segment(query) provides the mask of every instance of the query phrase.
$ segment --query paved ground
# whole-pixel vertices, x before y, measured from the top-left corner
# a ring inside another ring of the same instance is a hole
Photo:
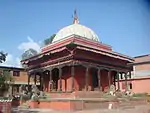
[[[141,106],[137,106],[133,109],[110,109],[112,110],[106,109],[102,109],[90,110],[76,111],[57,111],[46,109],[22,109],[14,108],[12,109],[12,113],[150,113],[150,105],[139,105]]]
[[[46,109],[23,109],[13,108],[12,111],[12,113],[54,113],[52,111],[54,110]]]

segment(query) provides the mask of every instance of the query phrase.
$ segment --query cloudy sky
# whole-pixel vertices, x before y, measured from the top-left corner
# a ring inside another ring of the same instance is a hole
[[[94,30],[98,35],[101,42],[108,44],[112,46],[114,51],[116,51],[133,57],[136,56],[146,54],[150,54],[150,49],[149,45],[150,41],[150,4],[149,0],[96,0],[88,1],[82,0],[82,3],[80,0],[76,0],[69,2],[69,0],[63,0],[61,3],[60,0],[43,0],[45,1],[37,0],[20,0],[22,1],[17,0],[11,1],[5,0],[0,2],[0,49],[8,54],[6,62],[0,65],[11,66],[15,66],[19,67],[22,53],[29,48],[33,48],[39,52],[42,45],[43,40],[55,33],[60,29],[72,23],[72,15],[75,8],[77,9],[78,14],[80,23]]]

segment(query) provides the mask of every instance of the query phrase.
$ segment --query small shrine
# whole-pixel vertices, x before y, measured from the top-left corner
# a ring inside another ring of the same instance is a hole
[[[130,75],[133,68],[132,66],[128,67],[128,63],[132,63],[134,62],[133,58],[113,51],[111,46],[101,42],[99,37],[94,31],[87,27],[79,23],[79,19],[75,10],[74,15],[73,23],[70,25],[60,29],[52,41],[52,43],[41,48],[41,53],[28,59],[23,60],[21,61],[23,65],[27,65],[27,69],[29,74],[28,84],[30,84],[30,77],[34,77],[35,82],[35,86],[39,78],[40,85],[39,90],[51,94],[57,93],[58,92],[64,94],[69,92],[71,96],[75,92],[108,92],[110,88],[113,84],[113,90],[120,91],[119,76],[125,76],[125,85],[127,90],[127,80]]]

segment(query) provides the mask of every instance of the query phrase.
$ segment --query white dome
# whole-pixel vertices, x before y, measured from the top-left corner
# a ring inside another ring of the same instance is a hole
[[[96,41],[99,41],[99,39],[97,35],[95,34],[97,33],[95,33],[89,28],[77,23],[74,23],[74,24],[67,26],[62,29],[57,33],[52,42],[56,42],[66,38],[68,38],[68,36],[75,35],[77,35],[81,37],[81,38],[85,38]]]

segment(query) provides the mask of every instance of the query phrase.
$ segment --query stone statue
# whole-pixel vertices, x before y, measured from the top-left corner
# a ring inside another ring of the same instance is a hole
[[[22,95],[27,95],[27,91],[25,85],[21,85],[20,88],[21,86],[20,90],[22,91],[20,91]]]
[[[109,91],[110,95],[115,96],[115,86],[112,84],[109,89]]]
[[[34,93],[39,94],[39,90],[36,85],[32,85],[32,93]]]
[[[32,100],[38,101],[39,97],[38,94],[33,92],[32,96],[31,97]]]
[[[26,100],[30,99],[30,96],[28,94],[28,90],[26,85],[21,85],[20,88],[20,100]]]
[[[127,84],[127,88],[125,92],[126,95],[128,96],[132,96],[133,93],[132,92],[130,88],[130,86],[131,85]]]
[[[32,85],[31,90],[32,88],[31,93],[31,99],[34,100],[38,100],[39,98],[40,91],[39,90],[36,85]]]
[[[38,96],[43,97],[45,96],[45,93],[42,91],[40,91],[40,95]]]

